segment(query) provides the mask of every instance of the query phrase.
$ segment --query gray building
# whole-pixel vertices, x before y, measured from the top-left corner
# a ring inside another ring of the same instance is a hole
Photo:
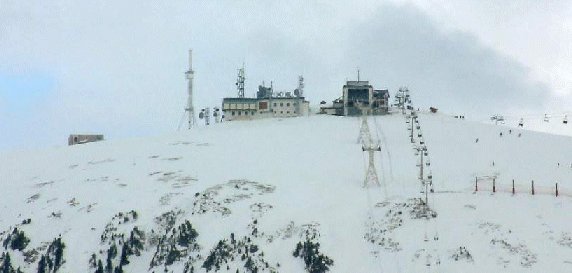
[[[71,134],[68,138],[68,145],[84,144],[85,143],[100,141],[104,140],[104,136],[103,135],[91,134]]]
[[[388,113],[389,107],[388,101],[389,99],[389,90],[375,90],[372,85],[369,84],[369,81],[347,81],[343,88],[343,93],[341,97],[333,101],[331,106],[322,106],[319,113],[327,114],[349,116],[353,116],[362,115],[362,110],[367,110],[370,114],[379,115]]]

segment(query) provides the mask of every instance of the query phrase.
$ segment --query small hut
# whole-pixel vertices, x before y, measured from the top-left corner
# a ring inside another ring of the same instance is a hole
[[[103,135],[91,134],[71,134],[68,138],[68,145],[84,144],[86,143],[100,141],[104,140],[104,136]]]

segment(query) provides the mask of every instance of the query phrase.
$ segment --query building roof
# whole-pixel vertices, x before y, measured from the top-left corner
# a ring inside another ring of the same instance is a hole
[[[293,96],[291,97],[275,97],[267,98],[269,97],[261,98],[245,98],[231,97],[223,98],[223,102],[242,102],[246,103],[251,102],[255,102],[265,100],[305,100],[305,97],[299,97]]]
[[[358,86],[362,87],[365,86],[370,87],[369,81],[347,81],[345,86],[349,87],[356,86],[356,87]]]
[[[223,102],[237,102],[252,103],[261,100],[265,100],[261,98],[248,98],[230,97],[226,97],[228,98],[223,98]]]
[[[389,96],[389,91],[387,89],[383,89],[381,90],[374,90],[374,95],[380,94],[379,95],[390,97]]]

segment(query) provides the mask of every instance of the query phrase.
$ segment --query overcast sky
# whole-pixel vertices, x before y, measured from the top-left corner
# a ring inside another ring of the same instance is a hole
[[[304,75],[306,82],[305,96],[314,104],[339,98],[344,80],[356,79],[356,68],[360,68],[362,79],[370,80],[375,88],[389,88],[392,95],[401,85],[411,89],[414,104],[420,107],[435,106],[447,113],[457,113],[480,119],[495,114],[554,113],[572,110],[572,1],[562,1],[295,1],[34,1],[0,0],[0,151],[32,147],[66,145],[67,135],[74,132],[98,132],[111,139],[167,133],[176,130],[186,102],[186,84],[184,73],[188,64],[188,49],[193,48],[195,77],[195,107],[219,106],[223,96],[235,96],[236,69],[245,64],[247,78],[246,94],[252,97],[261,81],[273,81],[276,90],[294,90],[298,75]]]

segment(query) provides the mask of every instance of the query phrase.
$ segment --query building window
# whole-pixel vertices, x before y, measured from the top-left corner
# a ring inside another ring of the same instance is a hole
[[[287,103],[287,107],[291,106],[290,105],[290,103]]]
[[[231,114],[233,117],[235,115],[235,111],[232,111]]]
[[[273,103],[273,106],[276,107],[277,105],[277,103]]]
[[[280,114],[283,114],[283,111],[280,111]]]
[[[247,115],[248,115],[248,112],[246,110],[244,114]]]
[[[287,111],[287,114],[290,114],[290,111]]]
[[[238,112],[239,117],[242,113],[241,111],[238,111]]]
[[[283,105],[283,103],[280,103],[281,108]]]

